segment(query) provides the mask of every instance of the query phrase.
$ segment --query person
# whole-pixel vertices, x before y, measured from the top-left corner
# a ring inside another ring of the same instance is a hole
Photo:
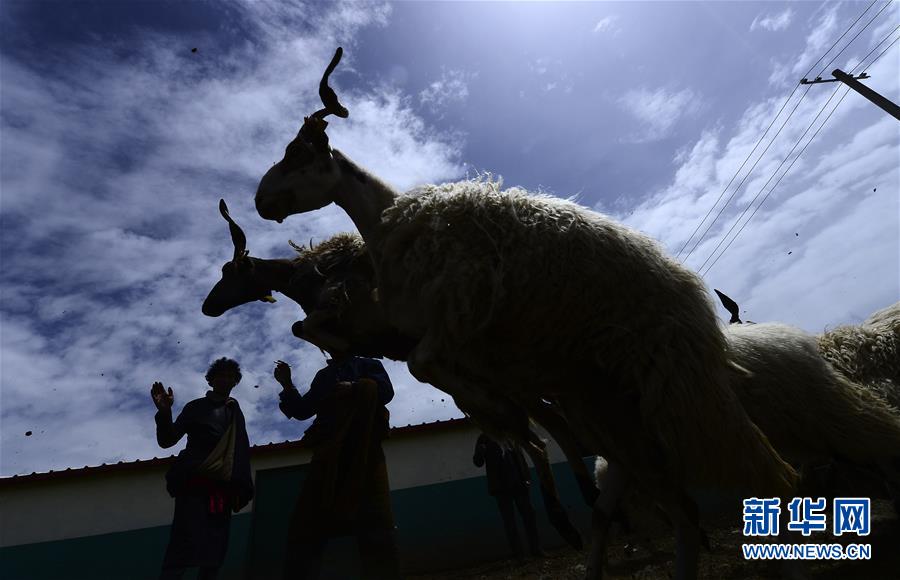
[[[186,433],[188,442],[166,474],[167,491],[175,500],[175,509],[160,579],[181,579],[188,567],[199,567],[198,579],[215,580],[227,550],[231,515],[248,504],[254,493],[249,458],[249,441],[242,412],[238,403],[229,393],[241,380],[240,364],[228,358],[221,358],[210,364],[205,378],[211,389],[204,397],[188,402],[173,423],[172,416],[174,394],[171,387],[167,390],[161,382],[153,382],[151,396],[157,408],[155,417],[157,441],[163,449],[175,446]]]
[[[274,378],[282,386],[279,408],[289,418],[304,420],[316,416],[301,440],[314,450],[310,466],[291,518],[284,567],[284,579],[312,579],[318,577],[325,547],[329,538],[351,534],[356,536],[363,579],[394,580],[400,577],[399,560],[394,538],[394,524],[385,459],[381,443],[389,434],[389,413],[385,406],[395,395],[390,380],[380,361],[332,351],[326,366],[317,372],[306,395],[301,395],[293,384],[290,366],[282,360],[275,363]]]
[[[485,466],[489,494],[494,497],[503,520],[505,531],[510,548],[515,558],[522,561],[524,555],[515,520],[515,508],[517,508],[522,519],[530,552],[533,557],[541,557],[545,553],[540,549],[535,513],[529,497],[530,473],[521,450],[514,442],[509,448],[505,448],[482,432],[477,439],[472,462],[478,467]]]

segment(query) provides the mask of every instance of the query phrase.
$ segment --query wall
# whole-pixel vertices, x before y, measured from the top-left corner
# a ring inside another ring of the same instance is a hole
[[[113,466],[0,481],[0,577],[5,579],[110,578],[156,578],[164,551],[174,502],[164,490],[164,474],[169,461],[158,460],[123,466]],[[463,420],[394,430],[385,444],[398,542],[406,572],[442,569],[506,555],[507,549],[497,508],[487,493],[482,469],[474,467],[470,459],[478,432]],[[222,580],[275,577],[283,551],[287,518],[309,462],[309,451],[294,443],[254,447],[252,455],[258,498],[233,520],[228,556],[221,576]],[[568,467],[560,463],[553,466],[563,500],[576,526],[586,532],[590,519]],[[330,542],[326,558],[329,578],[352,578],[356,576],[355,543],[348,537]],[[548,546],[562,544],[542,513],[541,499],[534,484],[531,497],[537,511],[542,541]],[[562,461],[562,453],[551,445],[552,461]]]

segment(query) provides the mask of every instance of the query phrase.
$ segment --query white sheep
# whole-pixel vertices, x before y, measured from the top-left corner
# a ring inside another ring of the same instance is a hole
[[[218,210],[228,223],[234,246],[232,258],[222,266],[222,276],[205,299],[202,308],[203,314],[216,317],[235,307],[255,301],[274,302],[273,293],[277,291],[297,302],[306,313],[306,319],[291,326],[294,335],[327,350],[339,350],[358,355],[405,361],[416,342],[390,326],[371,294],[374,283],[374,271],[363,240],[357,234],[339,234],[307,249],[292,244],[298,254],[292,259],[261,259],[248,255],[246,235],[231,217],[225,202],[221,199]],[[583,540],[570,521],[560,500],[544,441],[532,430],[528,411],[508,399],[493,397],[489,406],[479,402],[469,402],[458,394],[453,400],[477,426],[503,444],[517,444],[529,454],[537,472],[541,493],[549,520],[565,540],[579,550]],[[551,406],[535,401],[531,412],[533,420],[545,427],[554,437],[566,454],[580,489],[590,506],[598,495],[573,438],[556,410]]]
[[[819,353],[839,371],[853,381],[866,385],[867,389],[876,393],[894,407],[900,409],[900,301],[874,313],[860,325],[842,325],[817,336]],[[732,299],[716,288],[715,292],[730,315],[730,324],[742,324],[739,314],[739,305]]]
[[[440,385],[476,403],[500,396],[523,404],[544,398],[559,406],[582,445],[619,465],[621,480],[634,479],[660,502],[675,522],[679,549],[676,575],[694,578],[699,540],[692,490],[712,487],[739,495],[786,496],[793,491],[797,476],[747,416],[729,384],[731,369],[726,343],[701,278],[666,255],[652,239],[573,202],[513,189],[503,191],[498,181],[479,179],[423,188],[401,196],[328,145],[324,117],[332,111],[327,107],[308,118],[280,161],[264,174],[256,195],[256,208],[262,218],[277,220],[337,203],[353,220],[373,256],[380,301],[391,325],[419,340],[407,363],[415,378]]]
[[[844,325],[825,332],[818,339],[818,348],[824,358],[830,362],[835,368],[853,380],[871,385],[893,406],[900,408],[900,301],[873,314],[860,325]]]
[[[762,429],[780,455],[804,473],[811,473],[813,467],[836,461],[843,465],[875,471],[892,486],[900,485],[900,414],[869,386],[853,382],[832,367],[818,351],[817,338],[799,329],[776,323],[750,325],[730,325],[725,332],[735,363],[742,369],[733,376],[732,387],[752,420]],[[663,521],[636,489],[631,489],[618,500],[634,527],[644,531],[657,530]],[[602,496],[609,493],[607,481],[608,464],[602,457],[595,462],[595,475]],[[599,562],[604,554],[595,552],[590,557]]]

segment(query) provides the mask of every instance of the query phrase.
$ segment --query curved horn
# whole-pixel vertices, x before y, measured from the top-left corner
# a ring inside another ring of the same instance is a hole
[[[319,95],[325,107],[312,115],[321,119],[329,114],[333,114],[338,117],[345,118],[349,117],[349,112],[339,101],[335,92],[328,84],[330,74],[334,71],[342,56],[343,52],[342,47],[338,47],[330,63],[326,69],[320,82],[319,89]]]
[[[325,107],[305,118],[299,133],[300,139],[312,146],[314,151],[329,153],[328,138],[325,132],[328,122],[324,120],[330,113],[342,118],[349,117],[349,111],[340,103],[336,94],[328,84],[329,77],[341,59],[343,52],[342,48],[338,47],[320,82],[319,95]]]
[[[233,260],[237,260],[245,256],[247,242],[245,234],[230,216],[227,206],[224,199],[220,199],[219,210],[224,219],[229,223],[229,228],[235,248],[234,253]]]

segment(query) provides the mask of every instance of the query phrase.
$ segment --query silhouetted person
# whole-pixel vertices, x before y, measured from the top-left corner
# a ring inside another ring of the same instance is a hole
[[[152,384],[151,395],[158,410],[155,417],[158,444],[163,448],[173,447],[186,434],[188,438],[186,447],[180,453],[166,475],[168,493],[175,499],[175,510],[160,579],[180,579],[188,567],[199,567],[198,580],[215,580],[227,550],[231,513],[241,510],[254,497],[249,458],[249,443],[243,415],[237,401],[229,396],[231,391],[242,379],[238,362],[222,357],[210,365],[205,377],[211,388],[204,397],[188,402],[173,424],[172,417],[173,391],[156,382]]]
[[[364,579],[393,580],[400,578],[399,559],[394,539],[394,524],[390,501],[390,490],[381,442],[389,433],[389,414],[385,406],[393,397],[394,393],[389,377],[379,361],[331,351],[332,357],[316,375],[306,395],[301,395],[292,383],[290,365],[278,360],[273,374],[283,388],[280,394],[280,408],[287,417],[302,420],[315,416],[315,420],[304,434],[303,441],[312,447],[313,457],[290,523],[284,569],[284,579],[316,579],[319,575],[323,553],[329,537],[356,535]]]
[[[477,439],[472,463],[479,467],[485,466],[489,494],[495,498],[504,523],[504,527],[512,553],[518,559],[524,559],[524,554],[516,525],[515,510],[517,508],[522,519],[531,556],[539,557],[544,555],[539,544],[535,513],[529,497],[530,474],[523,455],[519,447],[513,444],[511,448],[505,448],[483,433]]]

